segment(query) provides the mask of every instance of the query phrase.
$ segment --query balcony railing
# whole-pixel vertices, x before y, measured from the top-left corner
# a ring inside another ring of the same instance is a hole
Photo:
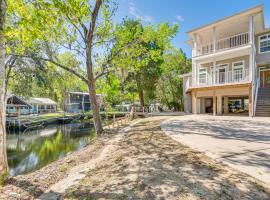
[[[221,39],[216,41],[216,43],[215,48],[216,46],[215,52],[233,48],[240,47],[249,43],[249,33],[247,32],[245,33],[243,33],[229,37]],[[198,56],[203,55],[209,54],[214,52],[214,47],[213,43],[209,43],[200,47],[199,48],[196,55]]]
[[[238,83],[245,82],[249,81],[249,70],[245,69],[237,69],[233,71],[220,72],[212,73],[211,75],[207,74],[199,76],[197,80],[198,80],[197,83],[198,86],[205,86],[218,85],[234,83]],[[194,85],[193,86],[194,88]]]

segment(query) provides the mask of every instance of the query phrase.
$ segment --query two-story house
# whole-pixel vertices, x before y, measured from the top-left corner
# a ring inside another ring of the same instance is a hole
[[[185,112],[197,114],[200,113],[213,113],[213,115],[218,115],[227,114],[240,108],[251,116],[270,116],[270,29],[265,28],[263,6],[258,6],[245,11],[200,27],[192,30],[187,33],[190,38],[187,42],[192,48],[192,72],[183,75]]]

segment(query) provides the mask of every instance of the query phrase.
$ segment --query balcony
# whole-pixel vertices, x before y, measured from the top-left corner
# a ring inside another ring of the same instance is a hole
[[[185,86],[186,91],[187,91],[192,88],[206,87],[213,86],[219,86],[231,84],[235,84],[246,83],[250,81],[249,78],[249,70],[247,69],[236,69],[232,71],[220,72],[217,71],[217,72],[210,74],[204,73],[206,74],[201,74],[197,77],[197,81],[194,83],[192,83],[192,79],[190,76],[188,79]]]
[[[235,35],[225,38],[218,40],[214,43],[210,43],[202,46],[199,46],[197,52],[196,56],[206,55],[209,54],[222,51],[239,47],[249,44],[249,34],[250,33],[247,32],[243,33]]]
[[[220,72],[212,73],[212,75],[206,74],[205,75],[205,76],[200,75],[198,78],[198,86],[220,85],[224,84],[239,83],[250,81],[249,80],[249,70],[245,69],[241,69],[239,70],[230,71],[224,72]]]

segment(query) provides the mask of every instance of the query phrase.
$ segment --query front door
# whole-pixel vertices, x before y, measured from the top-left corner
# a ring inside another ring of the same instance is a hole
[[[260,87],[270,87],[270,68],[261,68],[260,71]]]
[[[218,66],[218,81],[216,81],[220,84],[224,84],[226,81],[226,74],[228,66],[228,64],[222,64]]]

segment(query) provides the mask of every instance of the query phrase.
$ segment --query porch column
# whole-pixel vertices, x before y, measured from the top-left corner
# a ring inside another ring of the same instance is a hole
[[[228,114],[229,112],[229,98],[228,97],[224,97],[224,114]]]
[[[218,95],[220,96],[217,96],[217,115],[221,115],[222,113],[222,96]]]
[[[197,84],[197,63],[194,61],[192,61],[192,86],[196,86]]]
[[[196,92],[192,92],[192,112],[193,114],[197,114],[197,106],[198,108],[197,103],[197,99]]]
[[[216,52],[216,27],[213,27],[212,36],[213,50],[213,52]]]
[[[206,113],[206,100],[203,96],[203,98],[201,98],[201,102],[202,112],[203,114]]]
[[[250,67],[249,65],[249,80],[251,81],[255,81],[253,80],[254,76],[255,67],[254,64],[255,66],[254,51],[255,53],[254,46],[254,18],[252,14],[249,18],[249,42],[251,46],[250,52],[249,63]]]
[[[193,35],[193,44],[192,57],[193,57],[197,56],[198,52],[198,49],[197,36],[195,32]]]
[[[214,90],[213,97],[213,115],[215,116],[217,114],[217,110],[216,107],[217,109],[216,101],[216,97],[215,92]]]
[[[213,64],[213,78],[212,76],[213,80],[212,82],[215,86],[216,82],[216,74],[217,76],[216,69],[216,62],[214,59]]]
[[[249,117],[255,116],[255,112],[253,115],[253,103],[252,98],[253,100],[252,95],[252,87],[250,87],[249,90]]]

